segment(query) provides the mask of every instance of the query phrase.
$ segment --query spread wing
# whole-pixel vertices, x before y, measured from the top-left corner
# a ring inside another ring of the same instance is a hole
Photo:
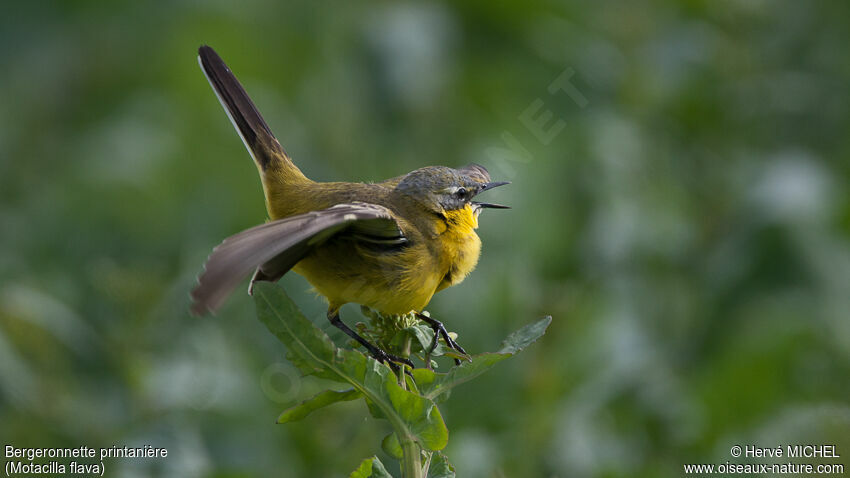
[[[198,315],[215,311],[239,283],[252,271],[257,270],[253,280],[278,280],[313,248],[339,233],[351,234],[359,240],[380,245],[398,246],[405,244],[407,240],[388,208],[373,204],[356,202],[336,205],[330,208],[294,216],[266,223],[241,232],[226,239],[213,250],[198,280],[198,284],[191,294],[193,301],[191,311]]]

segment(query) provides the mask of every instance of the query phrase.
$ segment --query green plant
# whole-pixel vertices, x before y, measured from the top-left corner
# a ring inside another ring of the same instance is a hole
[[[552,320],[547,316],[510,335],[503,343],[499,351],[465,357],[461,364],[444,373],[439,373],[429,368],[416,368],[405,372],[397,371],[355,350],[336,347],[329,337],[305,318],[280,285],[266,282],[255,283],[254,293],[258,317],[287,348],[287,358],[303,373],[346,384],[353,388],[341,391],[326,390],[284,411],[277,420],[280,424],[303,418],[318,409],[337,402],[364,399],[372,416],[389,421],[393,431],[382,442],[383,451],[401,461],[401,477],[406,478],[446,478],[455,476],[453,468],[441,451],[448,443],[448,431],[436,404],[447,399],[452,388],[478,376],[499,362],[515,354],[541,337]],[[429,367],[434,364],[427,352],[433,339],[433,331],[426,325],[407,317],[389,318],[368,312],[372,320],[372,328],[358,323],[359,328],[392,352],[404,356],[419,355]],[[377,456],[365,459],[352,474],[350,478],[384,478],[391,477]],[[446,347],[439,347],[433,353],[450,355]]]

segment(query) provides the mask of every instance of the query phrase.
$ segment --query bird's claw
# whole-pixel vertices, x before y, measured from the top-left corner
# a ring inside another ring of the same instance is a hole
[[[412,369],[414,366],[413,362],[409,359],[390,354],[375,346],[375,348],[371,353],[374,359],[381,363],[387,363],[394,371],[398,371],[398,364],[402,364],[406,365]]]
[[[449,348],[458,352],[468,358],[468,354],[456,341],[452,339],[447,330],[441,322],[428,316],[417,312],[416,314],[417,318],[429,324],[434,332],[434,336],[428,354],[430,357],[430,353],[434,351],[438,343],[439,338],[442,337]],[[454,358],[455,365],[460,365],[461,362],[459,358]]]

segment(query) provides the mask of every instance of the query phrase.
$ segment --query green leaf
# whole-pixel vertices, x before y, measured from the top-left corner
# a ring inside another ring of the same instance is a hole
[[[373,418],[380,419],[387,419],[387,417],[379,406],[375,404],[371,399],[365,398],[366,405],[368,410]]]
[[[373,464],[372,473],[373,478],[394,478],[390,474],[385,468],[381,461],[377,457],[373,457]]]
[[[449,391],[454,387],[471,380],[482,374],[499,362],[510,357],[510,354],[486,353],[472,356],[470,361],[464,362],[445,373],[438,373],[425,369],[415,369],[414,375],[422,395],[432,400],[441,401],[447,398]]]
[[[399,438],[415,440],[426,450],[439,450],[447,445],[448,431],[439,411],[433,401],[410,391],[402,389],[396,376],[387,365],[381,364],[357,351],[336,348],[328,336],[304,317],[278,284],[258,281],[253,290],[259,318],[278,339],[288,348],[289,356],[297,356],[296,364],[301,370],[335,380],[347,382],[366,398],[373,415],[383,415],[392,425]]]
[[[390,433],[383,439],[381,444],[382,448],[386,453],[394,458],[401,460],[403,456],[403,450],[401,446],[395,433]]]
[[[276,421],[280,424],[300,420],[316,410],[341,401],[349,401],[354,400],[362,396],[360,392],[354,389],[350,389],[345,391],[326,390],[284,411]]]
[[[336,352],[336,347],[327,335],[315,326],[301,314],[297,307],[280,287],[268,282],[259,282],[255,285],[254,294],[258,317],[266,326],[288,349],[287,358],[304,373],[309,374],[320,375],[324,378],[339,381],[341,377],[328,372],[324,364],[333,360]]]
[[[405,423],[410,431],[418,440],[423,448],[430,450],[440,450],[446,446],[448,439],[448,431],[438,409],[432,400],[424,398],[420,395],[401,388],[394,375],[390,374],[392,378],[384,382],[385,397],[389,399],[392,408]]]
[[[503,342],[499,353],[486,353],[472,356],[470,361],[465,362],[446,373],[438,373],[425,369],[416,369],[412,372],[422,395],[432,400],[439,401],[447,397],[447,392],[456,386],[473,379],[490,369],[497,363],[514,355],[541,337],[551,322],[551,317],[547,316],[513,333]]]
[[[456,478],[455,469],[448,461],[447,457],[443,454],[439,452],[434,452],[428,474],[428,478]]]
[[[372,457],[363,460],[359,466],[350,474],[349,478],[368,478],[372,475],[373,461],[376,457]]]
[[[420,324],[404,329],[408,331],[414,336],[422,350],[425,351],[429,349],[433,340],[434,332],[427,324]]]
[[[418,324],[413,326],[402,329],[393,338],[392,343],[400,347],[408,336],[412,339],[412,351],[416,352],[420,350],[427,350],[430,346],[433,336],[433,331],[426,325],[422,324]]]
[[[515,354],[536,341],[545,333],[552,320],[552,316],[546,316],[534,323],[526,326],[510,335],[503,341],[502,346],[498,353],[505,354]]]
[[[350,474],[349,478],[394,478],[387,471],[381,461],[375,456],[365,459],[364,459],[355,471]]]

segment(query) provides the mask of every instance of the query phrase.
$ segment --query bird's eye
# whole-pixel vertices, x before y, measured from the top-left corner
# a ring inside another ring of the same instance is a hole
[[[468,192],[465,188],[461,187],[454,192],[454,194],[457,198],[462,199],[462,200],[467,198]]]

